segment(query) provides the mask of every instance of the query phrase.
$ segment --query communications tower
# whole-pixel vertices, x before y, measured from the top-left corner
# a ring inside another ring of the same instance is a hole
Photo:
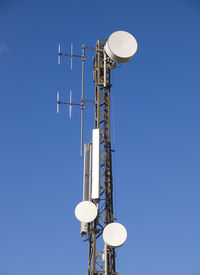
[[[81,109],[81,157],[83,149],[83,114],[86,103],[90,102],[94,103],[95,108],[94,113],[94,128],[92,131],[92,141],[84,144],[84,164],[83,187],[83,201],[78,204],[75,209],[76,218],[81,222],[81,234],[84,240],[89,241],[88,264],[88,275],[117,275],[115,260],[116,256],[115,249],[125,243],[127,236],[127,231],[123,225],[115,221],[113,209],[113,189],[112,166],[111,128],[110,116],[111,112],[110,108],[111,90],[111,72],[116,66],[116,62],[123,63],[130,61],[137,50],[137,43],[134,37],[129,33],[125,31],[116,31],[109,36],[108,40],[100,39],[97,42],[95,48],[82,46],[82,55],[74,55],[71,47],[71,54],[62,54],[59,47],[59,64],[61,56],[78,57],[82,59],[82,88],[80,105],[73,103],[70,95],[70,102],[60,102],[58,92],[57,99],[57,113],[59,110],[59,104],[65,104],[69,105],[71,117],[71,106],[78,105]],[[93,61],[93,80],[95,84],[95,89],[94,100],[88,100],[84,98],[84,74],[85,50],[94,50],[95,54]]]

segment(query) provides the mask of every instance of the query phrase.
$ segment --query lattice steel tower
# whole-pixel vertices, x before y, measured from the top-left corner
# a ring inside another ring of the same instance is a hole
[[[70,98],[70,102],[63,102],[59,101],[59,93],[57,97],[57,112],[59,109],[59,104],[68,104],[71,110],[72,105],[79,105],[81,108],[81,156],[82,154],[83,120],[83,111],[87,102],[94,102],[95,108],[93,138],[92,142],[85,144],[84,149],[84,174],[83,197],[83,201],[77,205],[75,212],[76,217],[81,223],[81,233],[83,238],[89,242],[88,265],[88,275],[117,275],[115,261],[115,249],[120,246],[125,242],[127,235],[126,229],[120,224],[115,222],[113,210],[113,191],[112,168],[111,126],[110,118],[111,80],[111,70],[116,67],[116,62],[124,63],[130,60],[137,50],[137,43],[134,37],[130,34],[124,31],[118,31],[111,34],[108,40],[99,39],[96,44],[96,48],[82,46],[82,55],[62,54],[59,46],[59,56],[81,57],[82,63],[82,95],[80,104],[72,103]],[[93,78],[95,85],[95,97],[94,101],[84,99],[84,73],[85,51],[87,49],[95,50],[95,55],[93,59]]]
[[[114,221],[113,208],[113,194],[112,171],[111,141],[110,110],[110,91],[111,87],[110,78],[110,70],[115,68],[115,62],[106,56],[103,52],[106,40],[98,40],[96,46],[96,54],[94,58],[93,71],[95,86],[95,128],[101,129],[100,130],[100,198],[93,201],[98,207],[99,211],[96,219],[89,225],[89,248],[88,271],[88,275],[99,274],[105,274],[107,269],[107,274],[115,274],[115,249],[107,247],[107,252],[106,247],[102,247],[102,239],[98,238],[101,236],[106,225]],[[104,66],[105,60],[107,64]]]

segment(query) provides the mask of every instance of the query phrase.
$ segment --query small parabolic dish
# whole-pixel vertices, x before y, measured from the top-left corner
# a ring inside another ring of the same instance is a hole
[[[120,63],[124,63],[127,62],[132,59],[133,55],[136,53],[137,49],[137,42],[133,35],[125,31],[116,31],[110,35],[106,43],[104,48],[108,56],[113,60]]]
[[[106,225],[105,229],[104,227],[103,236],[104,242],[108,245],[115,248],[122,246],[125,242],[127,238],[127,231],[125,227],[122,224],[118,223],[111,223],[107,225]]]
[[[88,223],[92,221],[96,218],[97,214],[97,208],[95,204],[89,201],[82,201],[76,206],[75,211],[75,215],[78,220],[82,222],[86,222]]]

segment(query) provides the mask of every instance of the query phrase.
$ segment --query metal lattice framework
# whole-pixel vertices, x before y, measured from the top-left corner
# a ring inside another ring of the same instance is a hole
[[[111,130],[110,117],[110,97],[111,89],[110,76],[111,70],[116,67],[116,63],[105,54],[104,47],[107,40],[99,39],[96,44],[96,48],[93,48],[82,46],[82,55],[64,54],[60,52],[60,46],[59,44],[58,62],[60,65],[60,57],[62,56],[82,58],[82,82],[81,103],[79,104],[71,102],[63,102],[59,100],[59,93],[57,93],[57,114],[59,111],[59,104],[63,104],[71,106],[81,106],[81,157],[82,155],[83,133],[83,112],[85,108],[85,103],[94,101],[84,99],[84,64],[86,59],[85,56],[85,49],[95,50],[95,56],[93,62],[93,75],[95,86],[95,128],[100,130],[100,194],[99,199],[92,200],[95,205],[97,206],[98,212],[97,218],[92,222],[88,224],[86,223],[81,223],[81,234],[84,239],[88,239],[89,243],[88,268],[88,275],[99,275],[103,274],[108,275],[117,275],[115,264],[115,249],[105,244],[104,243],[101,237],[104,229],[107,224],[114,222],[113,205],[113,193],[112,170]],[[90,147],[92,143],[85,144],[87,149]]]
[[[95,275],[100,274],[113,275],[117,274],[115,267],[115,249],[103,244],[102,238],[98,238],[102,235],[104,227],[108,224],[114,221],[113,208],[113,193],[112,170],[111,130],[110,119],[110,91],[111,87],[110,78],[110,73],[111,69],[115,68],[115,62],[110,59],[103,51],[104,46],[106,41],[101,39],[97,41],[96,48],[96,53],[93,64],[93,74],[95,85],[95,128],[100,128],[100,144],[101,142],[100,151],[100,199],[92,201],[98,206],[98,215],[94,222],[89,224],[89,230],[88,234],[89,244],[88,273],[88,275]],[[105,83],[105,76],[106,78],[106,86]],[[106,61],[106,67],[104,66]]]

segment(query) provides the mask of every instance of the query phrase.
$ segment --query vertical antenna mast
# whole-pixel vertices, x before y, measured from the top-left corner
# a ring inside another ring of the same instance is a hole
[[[83,44],[82,49],[82,58],[81,56],[82,64],[82,84],[81,99],[81,147],[80,154],[82,157],[83,153],[83,112],[85,107],[84,102],[84,71],[85,55],[85,48]]]

